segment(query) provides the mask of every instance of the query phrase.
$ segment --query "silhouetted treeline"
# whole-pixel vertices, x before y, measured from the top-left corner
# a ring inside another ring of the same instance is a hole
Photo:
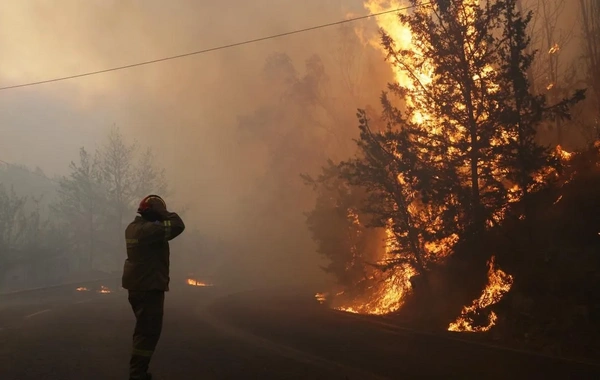
[[[112,129],[100,147],[92,154],[82,147],[78,158],[70,163],[68,176],[49,178],[39,169],[32,171],[22,166],[6,165],[0,169],[0,288],[11,289],[52,284],[74,277],[85,277],[110,273],[121,269],[123,257],[123,232],[125,225],[134,215],[137,204],[142,197],[151,193],[168,194],[164,170],[156,165],[151,149],[142,150],[136,143],[128,143],[118,129]]]

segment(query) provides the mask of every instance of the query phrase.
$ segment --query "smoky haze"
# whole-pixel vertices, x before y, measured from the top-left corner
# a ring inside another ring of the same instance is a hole
[[[352,154],[352,137],[356,136],[355,108],[377,103],[377,95],[391,75],[377,50],[357,48],[364,46],[354,33],[355,24],[339,26],[167,62],[66,81],[5,91],[0,94],[1,160],[43,170],[47,176],[67,175],[69,162],[77,160],[80,146],[91,151],[102,145],[109,130],[116,125],[127,140],[152,149],[160,166],[164,167],[172,194],[166,199],[174,211],[184,208],[188,231],[174,246],[173,264],[175,272],[214,272],[225,281],[252,286],[295,284],[320,285],[327,281],[305,225],[303,212],[311,208],[312,192],[300,179],[300,173],[315,173],[328,157],[337,160]],[[0,15],[1,83],[5,86],[86,72],[198,50],[344,19],[348,14],[365,15],[361,1],[235,1],[227,3],[188,1],[46,1],[8,2]],[[374,33],[374,23],[362,20],[362,25]]]
[[[320,268],[323,264],[307,231],[303,213],[313,207],[313,193],[301,180],[300,173],[316,174],[327,159],[342,160],[354,154],[353,138],[357,136],[355,108],[377,107],[379,93],[394,76],[380,51],[366,42],[376,37],[377,28],[374,19],[356,22],[166,62],[65,81],[0,92],[0,160],[41,169],[47,176],[67,175],[69,162],[77,160],[80,146],[91,151],[102,145],[110,129],[117,125],[127,140],[152,149],[160,166],[165,168],[171,193],[166,200],[175,212],[184,209],[188,230],[174,245],[173,270],[183,276],[189,272],[208,273],[240,286],[293,285],[321,286],[329,280]],[[307,0],[300,2],[288,0],[231,1],[227,3],[200,1],[63,1],[6,2],[0,15],[0,83],[5,86],[105,69],[305,28],[367,13],[362,1]],[[572,27],[575,16],[568,7],[559,22],[566,34]],[[536,0],[525,2],[525,8],[540,6]],[[568,50],[566,62],[578,53]],[[577,51],[578,43],[569,43]]]

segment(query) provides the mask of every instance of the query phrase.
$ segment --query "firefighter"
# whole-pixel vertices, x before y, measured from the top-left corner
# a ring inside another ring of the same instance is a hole
[[[148,367],[162,330],[165,292],[169,290],[169,258],[170,254],[168,241],[173,239],[184,231],[185,226],[181,218],[175,213],[167,211],[166,202],[158,195],[149,195],[142,200],[137,211],[140,215],[135,218],[127,227],[125,233],[127,252],[122,279],[122,287],[128,290],[128,299],[136,319],[136,323],[133,338],[133,349],[130,361],[130,380],[139,379],[147,380],[152,378],[148,371]]]

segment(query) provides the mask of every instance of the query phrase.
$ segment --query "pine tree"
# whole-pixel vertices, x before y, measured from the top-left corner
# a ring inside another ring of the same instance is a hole
[[[537,126],[545,119],[569,116],[569,108],[583,97],[582,91],[549,107],[544,97],[531,94],[527,75],[533,56],[527,53],[530,40],[524,34],[532,15],[524,16],[517,12],[515,0],[480,1],[464,0],[438,2],[429,7],[417,7],[411,15],[400,15],[400,21],[410,29],[412,38],[410,50],[396,48],[393,38],[383,32],[382,41],[392,62],[408,79],[405,84],[390,85],[390,91],[406,100],[407,116],[401,126],[414,136],[409,139],[423,146],[420,159],[449,179],[458,178],[461,186],[446,187],[442,192],[453,192],[461,206],[457,222],[472,232],[481,232],[487,224],[498,220],[498,213],[505,208],[508,202],[522,195],[532,187],[536,173],[547,171],[553,164],[549,150],[536,142]],[[522,192],[516,196],[508,192],[516,183]]]
[[[438,1],[426,6],[414,1],[413,13],[400,15],[398,20],[410,31],[411,43],[397,43],[393,37],[382,30],[382,42],[399,81],[389,85],[387,92],[382,95],[383,119],[387,125],[382,132],[372,132],[365,111],[358,114],[360,132],[358,157],[340,164],[341,175],[352,185],[364,188],[368,192],[363,211],[372,215],[375,226],[387,228],[393,232],[392,252],[396,255],[389,265],[397,265],[407,262],[421,273],[448,254],[458,239],[472,239],[475,243],[488,226],[501,221],[509,204],[524,197],[528,191],[534,191],[542,175],[552,170],[556,163],[549,149],[536,143],[537,126],[543,121],[552,118],[569,116],[569,107],[582,98],[582,92],[549,107],[544,97],[531,94],[526,74],[533,56],[527,53],[529,44],[525,31],[531,15],[523,16],[516,11],[515,0],[478,1],[474,0]],[[487,259],[482,249],[472,249],[474,255]]]
[[[435,186],[441,177],[435,174],[435,168],[422,165],[419,147],[411,138],[411,131],[407,128],[398,129],[398,123],[406,123],[398,111],[386,107],[388,112],[383,115],[388,124],[385,132],[375,134],[371,129],[365,111],[358,110],[360,137],[357,142],[359,149],[358,157],[340,164],[341,176],[352,186],[363,188],[368,194],[361,211],[373,217],[370,226],[389,229],[393,237],[388,243],[388,253],[395,256],[386,259],[385,265],[389,267],[407,263],[421,272],[426,269],[429,252],[427,244],[440,239],[439,231],[432,228],[439,219],[439,207],[431,206],[441,197],[434,191],[440,187]]]

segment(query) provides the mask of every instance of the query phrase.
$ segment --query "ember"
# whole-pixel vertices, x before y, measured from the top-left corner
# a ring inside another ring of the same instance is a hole
[[[80,291],[89,291],[89,289],[85,287],[79,287],[75,290]]]

